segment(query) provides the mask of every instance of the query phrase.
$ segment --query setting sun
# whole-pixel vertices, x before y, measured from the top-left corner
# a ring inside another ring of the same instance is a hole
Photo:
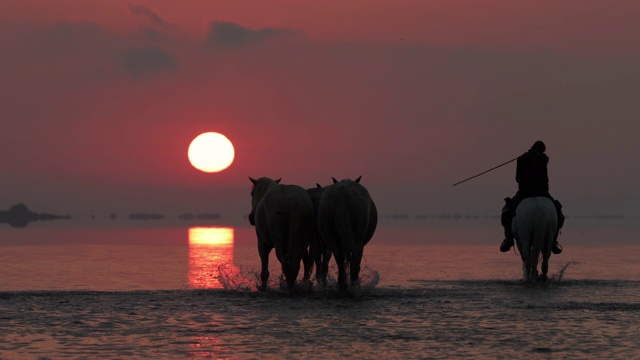
[[[235,154],[233,145],[229,139],[220,133],[212,132],[207,132],[199,135],[193,139],[188,149],[188,159],[193,167],[201,171],[209,173],[222,171],[230,166],[234,160]]]

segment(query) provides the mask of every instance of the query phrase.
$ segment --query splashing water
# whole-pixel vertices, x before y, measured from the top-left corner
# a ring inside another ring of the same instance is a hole
[[[380,280],[380,275],[378,271],[366,267],[361,270],[359,282],[360,282],[360,287],[366,292],[373,290],[378,284]]]
[[[218,266],[218,279],[225,290],[233,290],[241,292],[258,292],[258,285],[261,281],[258,273],[253,271],[243,275],[242,269],[233,263],[225,263]],[[361,270],[359,279],[357,283],[350,286],[348,291],[350,295],[364,295],[369,293],[375,289],[380,280],[380,275],[378,271],[366,267]],[[327,283],[326,287],[322,287],[313,281],[305,280],[298,280],[295,285],[296,292],[312,293],[319,294],[325,294],[337,291],[338,286],[337,279],[330,273],[327,277]],[[267,291],[272,291],[286,293],[287,291],[286,283],[283,273],[279,276],[270,278],[267,287]]]
[[[223,286],[225,290],[234,290],[242,292],[253,292],[257,291],[257,283],[254,279],[253,281],[249,279],[242,274],[242,270],[236,265],[232,263],[225,263],[218,266],[219,273],[218,279]]]
[[[378,271],[365,266],[360,272],[358,281],[354,284],[350,284],[346,292],[344,295],[357,297],[369,294],[375,289],[379,282],[381,277]],[[339,296],[340,296],[338,289],[338,282],[336,278],[329,274],[327,278],[327,286],[325,290],[319,287],[314,287],[315,290],[324,292],[325,294],[330,293],[334,293]],[[347,267],[346,276],[349,282],[349,270]]]
[[[576,261],[571,261],[559,266],[559,268],[558,273],[555,273],[550,276],[550,280],[554,282],[560,282],[566,270],[572,265],[576,265],[579,263]]]

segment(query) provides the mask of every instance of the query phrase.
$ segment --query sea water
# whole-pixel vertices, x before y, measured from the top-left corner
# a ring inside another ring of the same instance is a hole
[[[640,246],[638,227],[634,223],[598,222],[575,222],[566,226],[561,236],[564,253],[550,257],[550,282],[532,285],[523,283],[520,257],[514,252],[500,253],[501,229],[490,222],[456,221],[435,221],[412,224],[382,223],[371,242],[365,249],[360,285],[342,294],[336,290],[336,268],[332,260],[328,287],[299,282],[294,296],[288,296],[282,287],[281,273],[275,254],[271,254],[269,287],[265,293],[257,291],[260,266],[254,230],[250,227],[210,226],[80,226],[38,223],[22,229],[0,227],[0,359],[114,358],[292,358],[315,359],[348,358],[410,358],[414,359],[475,358],[640,358]]]

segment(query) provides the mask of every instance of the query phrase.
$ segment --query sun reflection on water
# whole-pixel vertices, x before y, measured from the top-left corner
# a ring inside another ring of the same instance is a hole
[[[189,249],[189,261],[188,284],[190,288],[202,289],[207,288],[223,288],[222,283],[218,280],[219,272],[219,266],[224,264],[233,262],[234,228],[230,227],[192,227],[188,229]]]

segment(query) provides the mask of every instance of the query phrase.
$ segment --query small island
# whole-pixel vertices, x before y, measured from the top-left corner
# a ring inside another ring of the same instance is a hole
[[[42,221],[58,219],[70,219],[71,217],[67,215],[57,215],[45,213],[37,213],[29,210],[25,204],[22,203],[12,206],[7,210],[0,210],[0,223],[7,223],[13,227],[26,227],[30,221]]]

